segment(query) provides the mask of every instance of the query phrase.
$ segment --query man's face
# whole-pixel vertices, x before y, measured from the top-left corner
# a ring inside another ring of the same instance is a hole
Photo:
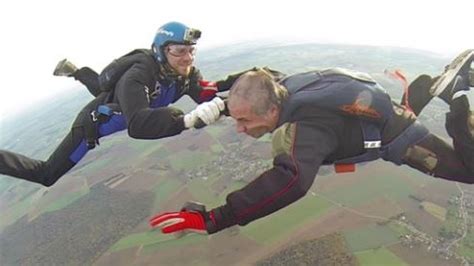
[[[237,132],[246,134],[255,138],[259,138],[266,133],[271,132],[276,126],[278,121],[279,113],[278,109],[274,106],[263,115],[258,115],[254,113],[249,102],[241,98],[235,99],[230,100],[228,107],[230,115],[236,120],[236,128]]]
[[[165,52],[168,63],[179,75],[185,76],[185,77],[189,75],[194,59],[195,47],[192,45],[175,44],[171,44],[165,47]]]

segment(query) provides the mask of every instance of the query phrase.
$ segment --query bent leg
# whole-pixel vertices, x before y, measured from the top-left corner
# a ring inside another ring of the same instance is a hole
[[[99,83],[98,76],[99,76],[97,72],[88,67],[82,67],[73,73],[72,76],[86,86],[89,91],[92,95],[96,97],[101,93]]]
[[[432,78],[428,75],[419,75],[414,81],[409,84],[408,92],[404,92],[401,102],[402,105],[409,105],[412,110],[413,110],[414,114],[418,116],[424,108],[431,100],[433,97],[429,91],[431,87],[436,80],[436,78]]]
[[[62,176],[78,163],[77,162],[87,153],[87,147],[84,138],[84,134],[82,128],[76,128],[78,127],[72,129],[53,153],[46,161],[32,159],[22,155],[7,151],[0,150],[0,174],[4,174],[44,185],[45,186],[51,186]]]
[[[446,116],[446,128],[448,133],[453,140],[453,145],[455,150],[462,160],[472,173],[474,173],[474,116],[470,110],[469,104],[467,96],[464,95],[452,100],[450,107],[450,112]]]
[[[432,134],[430,134],[419,143],[409,148],[404,158],[404,163],[427,174],[449,180],[472,184],[474,181],[474,138],[473,134],[474,128],[473,116],[469,109],[469,104],[466,96],[454,99],[450,107],[451,111],[446,116],[446,128],[453,141],[454,148],[443,140]]]
[[[446,142],[433,134],[430,134],[420,142],[408,149],[403,160],[405,164],[422,172],[429,175],[453,181],[472,184],[474,181],[474,173],[466,165],[459,154]]]

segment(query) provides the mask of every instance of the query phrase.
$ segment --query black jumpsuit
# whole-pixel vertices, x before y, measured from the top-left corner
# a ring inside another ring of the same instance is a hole
[[[273,167],[261,174],[246,186],[227,195],[225,204],[209,211],[210,222],[207,223],[209,233],[213,233],[233,225],[244,225],[277,211],[293,203],[303,197],[312,186],[321,165],[334,163],[345,159],[362,155],[366,152],[364,145],[363,125],[360,119],[356,119],[308,102],[291,109],[291,100],[283,103],[277,128],[272,133],[273,155],[274,153]],[[465,95],[452,101],[449,111],[446,115],[446,128],[453,141],[453,147],[429,131],[417,121],[416,116],[403,106],[392,103],[394,114],[387,122],[382,130],[382,147],[401,140],[402,146],[395,145],[393,150],[388,152],[388,156],[382,158],[400,165],[408,165],[431,176],[470,184],[474,184],[474,118]],[[410,134],[412,128],[422,135]],[[417,106],[417,110],[421,111],[424,106]]]
[[[70,131],[51,155],[46,161],[32,159],[19,154],[4,150],[0,150],[0,173],[49,186],[53,185],[56,181],[73,167],[82,159],[89,149],[86,140],[85,127],[91,123],[91,112],[97,109],[100,105],[112,103],[118,106],[119,113],[111,115],[106,121],[99,121],[97,125],[97,137],[99,138],[127,128],[130,137],[140,139],[157,139],[178,134],[184,130],[183,113],[180,109],[167,106],[185,95],[189,95],[193,100],[199,103],[209,99],[201,98],[203,89],[198,82],[201,78],[198,69],[193,69],[189,79],[176,77],[170,78],[162,73],[162,69],[150,52],[139,53],[133,52],[124,56],[138,57],[135,63],[126,70],[115,85],[115,89],[109,92],[100,92],[98,74],[89,68],[83,68],[75,73],[74,77],[83,83],[96,98],[87,104],[78,115]]]

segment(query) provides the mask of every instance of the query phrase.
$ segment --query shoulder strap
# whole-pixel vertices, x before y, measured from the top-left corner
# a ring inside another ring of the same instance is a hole
[[[146,49],[136,49],[125,55],[117,59],[112,62],[106,67],[104,69],[99,76],[99,86],[102,91],[112,91],[118,81],[125,72],[136,63],[142,63],[155,70],[157,65],[151,51]]]

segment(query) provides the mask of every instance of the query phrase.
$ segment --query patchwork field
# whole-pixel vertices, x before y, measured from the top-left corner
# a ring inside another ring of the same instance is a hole
[[[300,258],[326,262],[336,260],[342,265],[460,265],[461,261],[453,251],[474,262],[474,243],[470,219],[463,220],[458,214],[461,194],[470,199],[473,194],[472,188],[428,176],[408,168],[381,161],[367,165],[358,166],[355,173],[335,175],[331,166],[323,167],[307,195],[287,208],[242,227],[234,226],[211,236],[192,234],[178,239],[149,228],[147,220],[158,212],[179,210],[186,201],[200,201],[210,208],[223,204],[227,194],[246,185],[271,166],[270,136],[255,140],[235,132],[235,125],[231,119],[222,119],[219,123],[201,130],[184,131],[181,135],[157,140],[134,140],[122,132],[106,138],[52,188],[46,188],[7,177],[0,177],[0,259],[14,265],[21,264],[64,265],[269,265],[273,262],[290,258],[295,264]],[[336,66],[353,68],[370,73],[397,99],[402,92],[398,85],[384,76],[381,71],[386,68],[404,66],[411,79],[421,72],[434,73],[443,67],[447,60],[430,54],[389,48],[330,45],[299,44],[255,49],[232,47],[210,51],[199,64],[207,78],[216,80],[231,72],[241,70],[260,63],[291,73],[310,69]],[[44,160],[69,129],[70,123],[83,104],[90,100],[90,95],[81,90],[19,119],[4,124],[10,129],[0,141],[0,147]],[[420,117],[438,132],[443,132],[442,121],[446,107],[436,99]],[[189,111],[194,105],[188,97],[177,106]],[[470,228],[464,237],[457,232],[464,222]],[[439,238],[439,232],[449,232],[450,239]],[[432,245],[431,239],[437,239],[441,245]]]

